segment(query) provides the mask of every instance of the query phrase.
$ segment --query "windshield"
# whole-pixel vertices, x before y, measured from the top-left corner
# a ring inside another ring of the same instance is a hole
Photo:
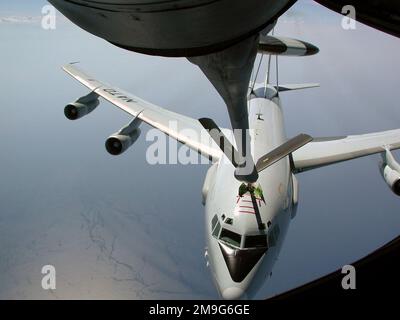
[[[220,235],[220,240],[237,247],[240,247],[241,239],[241,235],[238,234],[229,230],[223,228]]]
[[[247,248],[256,248],[267,247],[267,239],[266,235],[255,235],[251,236],[246,236],[245,238],[245,242],[244,247]]]

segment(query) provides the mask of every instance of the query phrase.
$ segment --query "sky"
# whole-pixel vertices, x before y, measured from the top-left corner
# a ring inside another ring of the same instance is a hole
[[[40,27],[41,10],[46,1],[2,1],[0,5],[0,39],[2,46],[0,57],[0,180],[0,299],[189,299],[218,299],[204,260],[204,213],[201,201],[201,189],[207,165],[149,165],[144,157],[149,143],[145,141],[147,126],[136,144],[119,158],[108,155],[104,147],[105,139],[130,121],[129,117],[105,102],[90,115],[76,122],[64,119],[63,107],[88,92],[83,87],[62,72],[61,65],[79,60],[83,68],[95,76],[166,108],[195,118],[210,117],[222,126],[229,126],[228,116],[222,100],[197,68],[184,59],[152,57],[125,51],[87,33],[58,15],[56,30],[46,31]],[[319,47],[321,53],[312,57],[279,59],[280,81],[284,83],[319,82],[320,88],[282,94],[288,137],[303,132],[316,136],[338,136],[394,129],[400,126],[398,79],[400,73],[399,40],[360,24],[353,30],[342,30],[340,16],[310,1],[299,1],[278,23],[274,34],[305,40]],[[262,289],[256,298],[274,295],[322,276],[362,257],[397,236],[400,225],[400,199],[393,195],[380,176],[378,168],[379,155],[360,159],[300,174],[300,202],[297,215],[292,223],[271,280]],[[48,264],[55,265],[57,272],[57,290],[48,292],[41,288],[41,267]]]

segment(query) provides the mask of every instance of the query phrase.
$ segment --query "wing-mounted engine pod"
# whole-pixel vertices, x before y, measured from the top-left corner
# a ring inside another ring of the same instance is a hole
[[[384,179],[387,184],[391,189],[397,196],[400,196],[400,174],[398,171],[394,170],[387,165],[382,169],[382,174]]]
[[[98,97],[100,96],[94,92],[92,92],[87,95],[78,99],[78,100],[74,102],[67,105],[64,109],[64,114],[68,120],[76,120],[81,118],[92,112],[99,104],[100,103]]]
[[[400,165],[395,159],[392,153],[387,148],[386,152],[382,153],[383,163],[382,161],[381,168],[381,173],[386,183],[397,196],[400,196]]]
[[[397,180],[394,184],[392,188],[392,190],[396,195],[400,196],[400,179],[398,180]]]
[[[297,178],[293,173],[292,175],[292,200],[293,208],[292,210],[291,219],[294,219],[297,213],[297,209],[299,200],[299,183]]]
[[[121,154],[125,152],[128,148],[134,144],[140,136],[141,134],[140,126],[142,122],[139,118],[135,118],[131,123],[124,127],[119,131],[108,138],[105,143],[106,150],[112,155],[116,156]]]

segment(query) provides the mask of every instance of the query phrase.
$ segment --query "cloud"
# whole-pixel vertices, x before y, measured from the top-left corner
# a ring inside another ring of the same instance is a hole
[[[19,24],[35,24],[40,22],[42,17],[40,16],[2,16],[4,17],[0,17],[0,23]]]

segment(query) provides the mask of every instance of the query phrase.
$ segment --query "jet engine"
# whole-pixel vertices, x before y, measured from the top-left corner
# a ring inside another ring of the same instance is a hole
[[[400,173],[392,169],[388,166],[387,165],[382,169],[382,173],[385,180],[388,185],[391,189],[396,195],[400,196]]]
[[[141,133],[140,126],[142,122],[139,118],[135,118],[131,123],[124,127],[116,133],[112,135],[106,140],[105,145],[107,151],[112,155],[119,155],[123,153],[131,146],[136,142],[139,137]]]
[[[100,103],[98,97],[100,96],[94,92],[92,92],[87,95],[78,99],[78,100],[74,102],[69,104],[65,107],[64,112],[65,116],[70,120],[76,120],[85,116],[93,111],[99,104]]]
[[[387,184],[396,195],[400,196],[400,167],[399,163],[395,160],[392,154],[389,150],[386,150],[386,152],[382,154],[383,161],[381,165],[381,173],[383,177]]]

